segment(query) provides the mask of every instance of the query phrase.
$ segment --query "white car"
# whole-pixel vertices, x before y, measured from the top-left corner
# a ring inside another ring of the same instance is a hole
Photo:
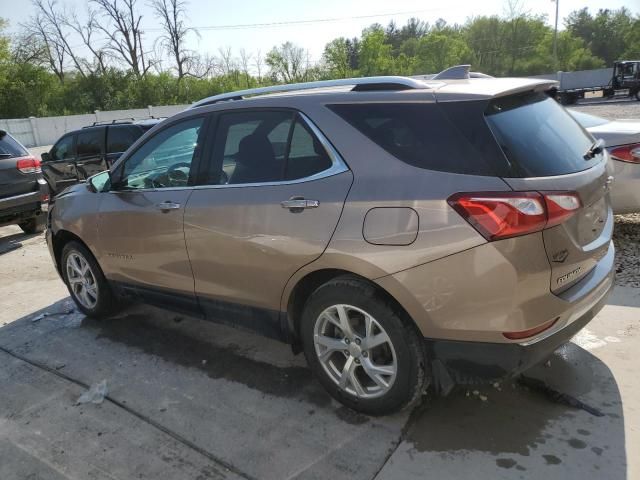
[[[572,109],[567,109],[572,116],[596,138],[604,140],[614,166],[614,181],[612,186],[611,195],[612,206],[615,214],[623,214],[640,212],[640,120],[609,120]]]

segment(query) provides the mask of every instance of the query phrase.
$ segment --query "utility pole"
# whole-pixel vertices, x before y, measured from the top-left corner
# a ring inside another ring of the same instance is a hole
[[[557,70],[558,66],[557,46],[558,24],[559,2],[559,0],[551,0],[556,2],[555,3],[556,8],[555,11],[555,22],[553,42],[553,53],[554,69]]]

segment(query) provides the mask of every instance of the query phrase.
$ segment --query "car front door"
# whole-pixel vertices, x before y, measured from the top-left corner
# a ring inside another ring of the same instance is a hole
[[[47,155],[43,155],[42,163],[41,167],[43,175],[49,186],[53,194],[59,193],[70,185],[77,183],[78,179],[76,171],[75,160],[75,143],[76,135],[72,133],[62,136],[59,141],[55,144]]]
[[[105,158],[105,140],[106,130],[105,126],[85,128],[77,133],[76,146],[76,169],[79,181],[81,181],[91,176],[107,169]]]
[[[251,328],[271,337],[280,337],[280,299],[287,281],[298,269],[319,257],[327,246],[339,219],[353,176],[330,144],[305,116],[291,111],[246,110],[219,114],[218,126],[207,169],[199,179],[200,184],[189,199],[185,213],[185,237],[195,279],[195,289],[200,305],[210,319]]]
[[[98,224],[98,233],[101,262],[107,278],[152,303],[188,311],[197,311],[192,272],[185,244],[183,225],[185,206],[192,191],[191,183],[192,169],[198,161],[206,117],[192,117],[188,119],[174,121],[148,139],[119,163],[114,166],[112,177],[113,183],[101,203]]]

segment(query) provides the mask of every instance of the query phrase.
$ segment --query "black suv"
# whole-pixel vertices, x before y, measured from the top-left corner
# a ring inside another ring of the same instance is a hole
[[[49,151],[42,154],[42,172],[49,186],[52,197],[69,186],[107,169],[144,133],[158,123],[160,119],[151,118],[143,120],[114,121],[106,124],[98,123],[64,134]]]
[[[18,224],[25,233],[36,233],[42,231],[45,225],[45,216],[43,212],[47,210],[48,188],[41,175],[40,161],[33,157],[20,143],[4,130],[0,130],[0,226]]]

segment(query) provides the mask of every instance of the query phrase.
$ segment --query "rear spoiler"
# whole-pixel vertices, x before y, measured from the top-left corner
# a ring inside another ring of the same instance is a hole
[[[489,80],[476,80],[472,79],[465,81],[448,83],[435,90],[436,101],[443,101],[478,100],[507,96],[519,93],[528,92],[544,92],[557,86],[558,82],[553,80],[524,78],[493,78]]]

